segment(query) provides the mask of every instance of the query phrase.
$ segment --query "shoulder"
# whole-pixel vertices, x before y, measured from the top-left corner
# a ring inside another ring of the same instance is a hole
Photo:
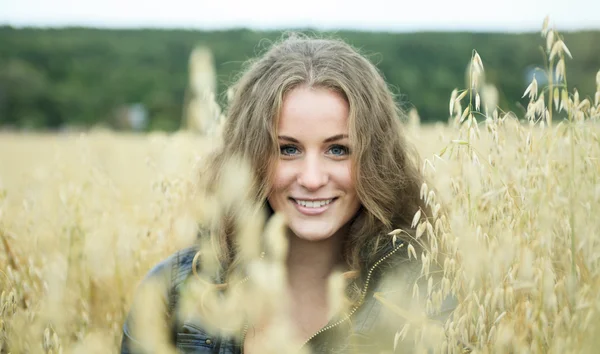
[[[413,252],[407,251],[407,246],[403,246],[388,263],[386,268],[382,272],[382,280],[376,290],[379,297],[386,296],[387,299],[392,294],[397,306],[406,311],[413,312],[420,311],[432,320],[445,321],[457,304],[457,300],[449,289],[445,289],[442,285],[444,281],[445,273],[438,260],[434,261],[423,257],[416,258],[409,255]],[[431,298],[439,306],[428,306],[426,301]],[[391,306],[392,303],[385,303]]]
[[[173,309],[175,299],[172,298],[176,290],[192,272],[192,268],[199,265],[199,261],[195,264],[194,260],[200,251],[199,246],[190,246],[173,253],[153,267],[146,275],[141,286],[158,283],[165,301],[167,301],[169,311]]]
[[[195,256],[199,251],[198,247],[189,247],[173,253],[155,265],[148,271],[135,291],[133,300],[123,326],[123,333],[121,353],[132,353],[145,346],[147,341],[144,334],[152,331],[147,327],[156,322],[171,323],[173,310],[176,305],[176,288],[192,271]],[[147,311],[151,307],[156,311]]]
[[[424,267],[423,261],[409,256],[405,246],[399,248],[379,265],[380,269],[377,273],[377,280],[371,290],[366,294],[365,301],[355,315],[354,330],[364,335],[375,336],[379,340],[386,336],[393,335],[406,324],[409,319],[423,316],[442,325],[447,321],[457,304],[456,298],[450,293],[441,291],[435,298],[440,301],[438,309],[429,308],[427,300],[431,290],[439,290],[436,284],[441,284],[443,272],[433,264]]]
[[[134,297],[131,306],[131,312],[140,307],[145,307],[144,303],[151,301],[156,305],[161,307],[166,315],[169,317],[174,307],[176,300],[174,296],[177,287],[191,274],[195,256],[199,251],[198,247],[189,247],[173,253],[152,267],[146,274],[135,290]]]
[[[173,253],[152,267],[145,276],[141,283],[143,284],[159,280],[163,282],[167,285],[175,283],[191,271],[194,262],[194,258],[199,251],[198,246],[192,246]]]

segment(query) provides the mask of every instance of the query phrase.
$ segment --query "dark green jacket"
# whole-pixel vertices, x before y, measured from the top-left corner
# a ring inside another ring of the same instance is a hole
[[[407,259],[406,245],[401,243],[394,246],[390,244],[382,250],[375,263],[365,264],[360,281],[363,289],[364,301],[352,311],[350,315],[333,319],[306,343],[313,353],[393,353],[395,335],[402,327],[403,319],[394,311],[387,308],[372,295],[378,293],[396,303],[407,311],[413,306],[410,299],[415,281],[419,281],[422,293],[427,285],[418,279],[421,269],[421,261]],[[204,353],[235,354],[242,353],[243,334],[235,338],[227,338],[210,335],[196,320],[193,324],[179,319],[176,314],[179,303],[178,289],[192,274],[192,264],[198,248],[188,248],[174,254],[154,267],[146,277],[144,282],[159,279],[166,285],[161,295],[166,311],[166,318],[169,324],[169,342],[181,353]],[[145,345],[132,336],[131,326],[136,320],[131,312],[127,318],[123,330],[121,353],[152,353],[157,348],[141,348]],[[454,307],[454,302],[450,299],[445,301],[442,312],[437,318],[443,321]],[[410,352],[407,346],[401,343],[395,352]],[[381,281],[389,276],[393,278],[393,282]]]

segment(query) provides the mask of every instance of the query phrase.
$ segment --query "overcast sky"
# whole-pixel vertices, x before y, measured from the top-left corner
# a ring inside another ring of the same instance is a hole
[[[545,16],[549,14],[559,30],[600,29],[600,0],[409,0],[302,0],[298,1],[266,0],[243,1],[239,0],[171,0],[166,1],[152,0],[0,0],[0,25],[59,27],[76,25],[120,28],[155,27],[209,29],[240,27],[261,29],[309,27],[320,29],[350,29],[404,31],[427,30],[516,31],[538,31]]]

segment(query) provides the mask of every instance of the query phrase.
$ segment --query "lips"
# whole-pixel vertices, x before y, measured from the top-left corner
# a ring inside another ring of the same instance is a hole
[[[328,199],[299,199],[289,198],[299,212],[306,215],[317,215],[323,213],[339,198],[335,197]]]

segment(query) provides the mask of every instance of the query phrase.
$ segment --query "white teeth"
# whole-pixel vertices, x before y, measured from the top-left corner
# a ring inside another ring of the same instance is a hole
[[[318,208],[328,204],[334,200],[332,199],[328,200],[320,201],[310,201],[296,200],[297,203],[305,207],[314,208]]]

